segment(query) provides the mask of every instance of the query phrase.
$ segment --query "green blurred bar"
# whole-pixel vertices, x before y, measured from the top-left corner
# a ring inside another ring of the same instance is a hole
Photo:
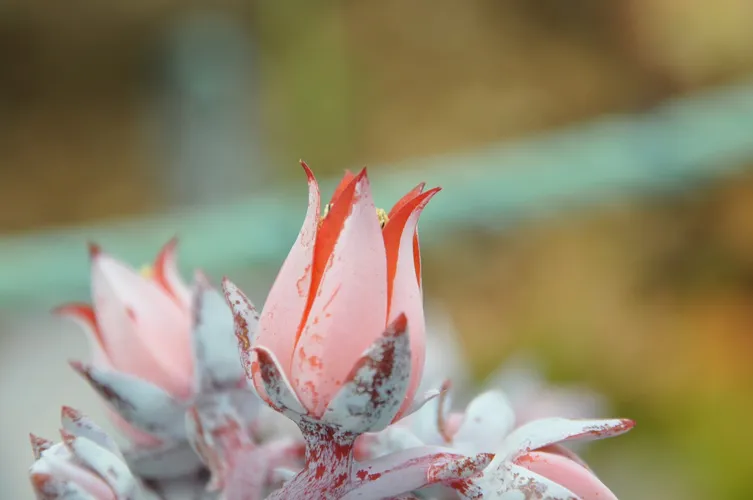
[[[422,243],[435,244],[457,227],[474,226],[500,230],[529,217],[613,199],[679,189],[741,170],[746,162],[753,163],[753,82],[745,83],[666,103],[650,113],[606,118],[514,143],[503,144],[470,152],[411,161],[379,170],[372,180],[378,204],[385,207],[422,179],[445,188],[421,217]],[[0,240],[0,307],[43,307],[70,300],[85,300],[88,296],[88,272],[87,241],[96,241],[112,253],[134,264],[150,261],[159,247],[174,234],[181,239],[180,256],[183,269],[201,268],[215,276],[242,268],[279,266],[294,240],[306,210],[306,180],[302,172],[298,187],[222,206],[133,220],[115,221],[107,225],[54,230]],[[322,181],[322,193],[329,193],[335,180]]]

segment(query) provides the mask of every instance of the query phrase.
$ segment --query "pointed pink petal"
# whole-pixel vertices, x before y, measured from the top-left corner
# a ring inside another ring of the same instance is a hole
[[[155,283],[141,276],[132,269],[100,251],[92,259],[92,291],[98,324],[112,364],[117,369],[150,381],[181,398],[189,397],[192,389],[193,362],[189,337],[190,318],[186,311],[182,310],[170,296]]]
[[[392,421],[403,399],[408,386],[411,370],[411,360],[406,315],[400,315],[387,329],[381,338],[377,339],[350,371],[343,385],[328,405],[322,417],[322,421],[331,423],[344,429],[358,434],[381,431]]]
[[[100,330],[98,326],[95,313],[92,307],[86,304],[68,304],[59,307],[53,310],[53,314],[72,319],[76,323],[83,329],[89,341],[92,354],[92,362],[98,366],[105,367],[110,367],[111,364],[107,354],[107,346]]]
[[[421,379],[425,357],[425,325],[423,307],[423,296],[416,275],[417,271],[416,262],[420,257],[415,252],[414,240],[420,215],[426,205],[439,190],[439,187],[417,196],[403,206],[386,225],[383,233],[386,252],[388,276],[387,281],[389,300],[388,321],[392,320],[399,314],[403,313],[407,315],[411,331],[412,375],[408,391],[398,416],[403,414],[410,406]]]
[[[295,351],[291,373],[292,382],[304,406],[315,415],[321,415],[329,402],[345,379],[356,360],[384,330],[387,304],[385,248],[367,177],[364,170],[343,193],[323,224],[321,232],[325,234],[325,225],[329,219],[336,222],[341,211],[345,211],[342,226],[331,253],[321,268],[321,281],[317,287],[312,286],[316,293]],[[315,259],[314,268],[314,281],[318,267]],[[321,240],[317,240],[317,254],[320,249]]]
[[[320,197],[318,185],[313,174],[306,164],[301,162],[308,178],[309,196],[307,213],[300,232],[288,256],[283,264],[266,300],[259,322],[258,343],[273,351],[283,364],[283,369],[288,375],[295,342],[306,306],[311,283],[313,257],[320,216]]]
[[[535,451],[523,456],[516,460],[517,464],[550,480],[570,490],[582,500],[617,500],[616,496],[590,471],[579,464],[567,458],[560,455]]]
[[[344,173],[343,177],[338,185],[333,192],[329,203],[334,204],[340,197],[344,191],[355,178],[355,175],[351,171],[346,169]]]
[[[189,288],[183,280],[178,270],[176,254],[177,244],[177,238],[172,238],[161,250],[155,260],[153,270],[153,280],[159,284],[165,291],[175,298],[179,305],[186,311],[190,309],[191,305],[191,293]]]

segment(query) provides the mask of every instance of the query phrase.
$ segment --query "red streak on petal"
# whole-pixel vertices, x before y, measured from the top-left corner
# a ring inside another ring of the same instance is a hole
[[[69,316],[82,322],[91,330],[97,342],[105,353],[107,353],[107,347],[103,336],[98,326],[94,309],[89,304],[67,304],[56,308],[53,310],[53,314],[65,316]]]
[[[356,176],[349,175],[353,177],[337,197],[337,202],[333,205],[328,214],[323,220],[316,237],[313,260],[311,271],[312,275],[308,298],[295,339],[295,344],[297,344],[315,298],[325,270],[331,258],[336,244],[344,225],[345,221],[350,214],[353,206],[357,201],[355,190],[359,181],[366,176],[366,169],[364,169]]]
[[[75,422],[80,420],[84,417],[79,411],[67,406],[62,406],[61,413],[62,417],[67,418]]]
[[[421,271],[421,261],[420,248],[418,236],[417,231],[414,235],[413,246],[414,264],[416,275],[417,280],[420,288],[422,286]]]
[[[425,182],[422,182],[415,187],[409,192],[405,195],[397,202],[395,204],[389,212],[388,217],[391,218],[401,210],[404,206],[422,193],[425,186]]]
[[[383,230],[387,262],[387,278],[388,316],[389,318],[394,285],[394,280],[396,276],[401,239],[406,223],[415,210],[421,206],[426,204],[441,188],[437,187],[415,197],[407,203],[402,206],[388,221]],[[417,240],[414,236],[414,264],[421,256],[416,252]],[[421,269],[416,269],[418,275]]]
[[[346,170],[342,179],[334,191],[330,201],[331,204],[335,204],[347,188],[353,181],[356,177],[350,170]]]
[[[100,255],[102,252],[101,246],[97,244],[89,241],[88,246],[89,254],[91,259],[93,259]]]
[[[177,300],[178,298],[176,293],[171,286],[166,275],[166,267],[168,259],[174,252],[178,242],[177,237],[173,237],[161,249],[155,260],[153,268],[153,280],[159,284],[167,293]]]

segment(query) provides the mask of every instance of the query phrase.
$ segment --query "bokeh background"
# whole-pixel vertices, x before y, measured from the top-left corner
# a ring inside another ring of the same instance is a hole
[[[749,0],[612,0],[258,1],[177,2],[173,0],[116,2],[0,1],[0,274],[0,487],[2,499],[31,499],[24,474],[31,461],[27,431],[54,437],[60,404],[71,404],[98,418],[103,413],[92,392],[69,371],[66,360],[87,357],[84,339],[75,328],[47,314],[53,304],[88,297],[86,241],[96,240],[112,253],[140,266],[173,234],[180,236],[183,268],[204,267],[217,279],[225,273],[247,288],[259,304],[303,217],[305,186],[297,161],[306,158],[320,177],[333,179],[345,169],[369,165],[379,203],[385,206],[420,179],[445,188],[427,210],[422,224],[426,296],[450,315],[479,380],[520,351],[534,356],[552,382],[584,384],[606,396],[615,415],[636,418],[639,426],[628,436],[590,446],[585,458],[622,499],[752,499],[753,309],[753,5]]]

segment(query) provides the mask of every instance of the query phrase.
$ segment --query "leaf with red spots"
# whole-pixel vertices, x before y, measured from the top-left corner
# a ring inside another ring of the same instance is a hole
[[[511,461],[528,452],[550,445],[567,441],[600,439],[617,436],[630,430],[634,425],[634,421],[627,419],[589,420],[585,419],[580,420],[560,418],[548,418],[533,421],[514,430],[505,440],[501,448],[497,451],[493,465],[505,461]]]
[[[485,454],[475,457],[466,457],[451,450],[438,447],[424,446],[405,450],[381,457],[358,465],[353,472],[355,484],[353,490],[343,497],[343,500],[386,498],[408,493],[435,484],[439,484],[453,480],[459,480],[479,472],[489,463],[491,457]]]
[[[247,297],[236,285],[226,278],[222,282],[226,302],[232,310],[235,334],[237,342],[237,347],[244,370],[248,379],[252,380],[251,358],[252,346],[252,341],[255,335],[259,321],[259,315],[251,301]]]
[[[283,372],[275,355],[264,347],[259,346],[251,349],[257,359],[252,364],[252,375],[255,387],[263,389],[263,397],[270,406],[295,421],[307,413]]]
[[[411,356],[406,316],[400,315],[386,330],[382,336],[370,347],[358,361],[335,397],[329,404],[321,420],[358,434],[370,431],[375,432],[382,430],[393,420],[405,397],[411,373]]]

